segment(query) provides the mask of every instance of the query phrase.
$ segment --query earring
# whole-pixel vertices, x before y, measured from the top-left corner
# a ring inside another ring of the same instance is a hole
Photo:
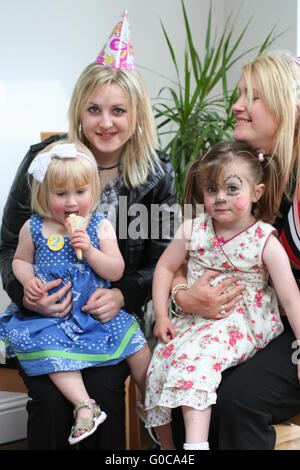
[[[82,141],[83,137],[82,132],[82,124],[80,123],[79,125],[78,132],[80,140]]]

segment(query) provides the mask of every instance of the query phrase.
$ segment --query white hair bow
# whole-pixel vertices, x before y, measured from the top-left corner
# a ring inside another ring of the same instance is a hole
[[[89,156],[83,153],[77,151],[76,145],[72,143],[66,144],[59,144],[55,146],[48,152],[44,152],[37,155],[33,160],[30,165],[28,169],[28,173],[33,175],[34,178],[41,183],[42,183],[46,174],[49,165],[53,157],[57,157],[62,159],[67,158],[75,158],[78,156],[82,156],[89,160],[92,165],[93,163],[96,167],[96,162],[92,160]]]

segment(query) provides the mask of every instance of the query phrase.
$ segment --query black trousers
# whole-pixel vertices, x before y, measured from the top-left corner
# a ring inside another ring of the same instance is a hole
[[[292,417],[300,411],[300,387],[297,376],[297,367],[292,361],[292,354],[297,351],[291,347],[295,338],[287,319],[282,317],[285,329],[282,335],[273,341],[266,347],[245,363],[227,370],[222,374],[222,381],[217,392],[217,403],[213,406],[209,440],[211,450],[270,450],[274,449],[276,437],[275,431],[272,425],[280,423]],[[177,448],[181,450],[185,439],[183,421],[180,409],[175,409],[173,415],[173,433]]]
[[[75,450],[77,446],[71,446],[67,443],[71,428],[74,423],[73,406],[57,389],[47,375],[28,377],[19,366],[19,371],[29,391],[30,399],[27,406],[28,416],[28,444],[30,450]],[[114,366],[93,367],[82,370],[83,379],[90,397],[94,399],[107,414],[107,420],[99,426],[96,432],[77,445],[83,450],[108,450],[125,449],[125,404],[124,383],[129,373],[128,364],[124,361]]]

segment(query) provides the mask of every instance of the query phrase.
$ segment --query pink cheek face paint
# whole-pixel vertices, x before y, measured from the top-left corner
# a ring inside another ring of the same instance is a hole
[[[232,201],[232,206],[237,214],[241,214],[245,213],[249,206],[249,199],[241,194],[234,199]]]

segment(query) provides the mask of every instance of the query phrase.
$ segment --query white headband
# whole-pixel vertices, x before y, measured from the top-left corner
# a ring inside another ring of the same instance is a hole
[[[76,144],[70,143],[68,144],[59,144],[55,146],[48,152],[44,152],[37,155],[33,160],[30,165],[28,169],[28,173],[33,175],[34,178],[41,183],[42,183],[46,174],[49,165],[53,157],[57,157],[62,159],[67,158],[76,158],[77,156],[81,156],[87,159],[93,165],[97,168],[96,162],[87,155],[83,153],[77,151]]]

